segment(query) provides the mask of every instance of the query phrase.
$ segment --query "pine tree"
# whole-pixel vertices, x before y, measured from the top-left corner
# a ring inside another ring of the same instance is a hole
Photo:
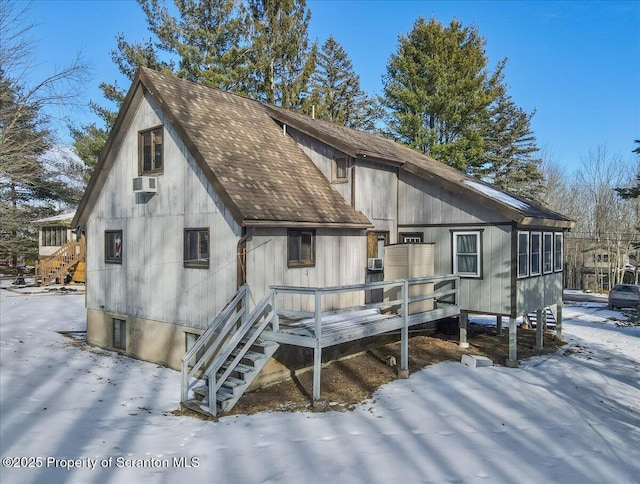
[[[541,166],[542,160],[539,154],[539,149],[536,143],[536,139],[531,130],[530,123],[533,114],[528,114],[515,105],[511,97],[506,95],[503,91],[489,109],[490,116],[483,134],[485,152],[483,157],[484,165],[480,167],[472,169],[471,174],[491,183],[502,189],[529,199],[538,199],[542,195],[543,177]]]
[[[33,64],[32,55],[34,48],[28,37],[32,25],[26,24],[28,7],[5,0],[0,0],[0,101],[0,241],[0,259],[10,259],[14,265],[23,257],[33,261],[37,254],[37,232],[29,222],[35,219],[54,214],[59,205],[72,203],[77,199],[78,190],[68,184],[59,169],[70,166],[60,160],[46,160],[45,155],[55,147],[55,139],[50,129],[51,120],[44,110],[51,106],[62,107],[76,102],[78,87],[85,81],[86,67],[78,58],[67,67],[56,71],[48,77],[31,83],[25,75]]]
[[[635,140],[635,142],[638,146],[632,152],[637,154],[639,159],[638,168],[636,176],[636,185],[629,187],[615,188],[621,198],[626,199],[636,199],[640,198],[640,140]]]
[[[251,51],[249,65],[249,69],[253,74],[250,80],[249,95],[253,98],[294,110],[302,106],[304,94],[307,92],[309,80],[314,71],[317,48],[315,43],[309,49],[308,32],[308,25],[310,18],[310,12],[306,7],[306,0],[249,0],[249,9],[252,21]]]
[[[379,105],[361,89],[359,76],[355,72],[345,50],[331,35],[322,46],[317,59],[316,69],[310,80],[311,95],[304,102],[303,111],[310,115],[313,109],[316,118],[326,120],[353,128],[368,131],[376,130],[375,122],[381,117]]]
[[[15,267],[19,258],[25,256],[31,258],[35,257],[37,245],[36,233],[30,223],[34,219],[54,213],[47,202],[59,199],[59,187],[49,179],[40,158],[52,147],[53,141],[37,103],[32,102],[26,94],[0,68],[0,238],[3,242],[0,246],[0,259],[10,259]]]
[[[433,18],[428,23],[421,16],[414,24],[412,31],[406,36],[400,35],[397,54],[392,54],[387,64],[383,103],[390,111],[389,127],[392,134],[400,141],[421,152],[459,169],[469,170],[483,165],[485,149],[482,130],[489,117],[489,108],[499,94],[500,84],[505,61],[501,61],[492,73],[487,72],[487,58],[484,52],[485,42],[475,27],[464,27],[455,19],[445,28]]]

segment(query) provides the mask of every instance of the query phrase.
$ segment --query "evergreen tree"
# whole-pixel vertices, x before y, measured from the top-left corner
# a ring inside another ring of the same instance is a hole
[[[501,94],[489,109],[490,116],[483,134],[484,146],[483,166],[471,170],[472,174],[489,182],[506,191],[531,199],[538,199],[542,196],[543,176],[541,169],[542,160],[539,154],[539,149],[530,127],[531,118],[533,114],[528,114],[514,104],[510,96],[506,95],[502,89]]]
[[[16,9],[19,4],[5,0],[0,0],[0,100],[0,259],[10,259],[14,265],[23,257],[32,260],[37,256],[37,232],[29,222],[35,219],[54,214],[59,205],[74,203],[78,196],[78,190],[68,184],[68,177],[62,177],[61,168],[65,169],[71,166],[61,159],[51,160],[43,156],[55,149],[55,138],[50,130],[51,120],[45,111],[48,106],[62,107],[75,102],[79,85],[85,81],[86,67],[78,58],[66,68],[57,71],[48,77],[33,83],[29,82],[25,75],[33,64],[32,55],[34,47],[27,37],[32,26],[25,24],[28,7]]]
[[[640,162],[638,165],[638,172],[636,175],[636,186],[627,187],[621,188],[615,188],[621,198],[626,199],[636,199],[640,198]],[[638,146],[632,152],[637,154],[640,160],[640,140],[635,140],[635,142]]]
[[[304,94],[307,90],[310,77],[314,71],[317,52],[316,43],[309,49],[308,34],[308,25],[310,18],[310,12],[306,7],[306,0],[249,0],[249,6],[252,22],[251,48],[249,70],[252,74],[249,84],[249,95],[254,98],[290,109],[298,109],[302,106]]]
[[[485,148],[482,131],[489,117],[489,108],[500,93],[502,72],[505,62],[501,61],[492,73],[487,72],[487,58],[484,52],[485,42],[475,27],[464,27],[455,19],[445,28],[433,18],[428,23],[421,16],[414,24],[412,31],[406,36],[400,36],[397,53],[391,55],[387,65],[387,73],[384,79],[384,97],[382,102],[390,111],[389,127],[392,134],[400,141],[421,152],[457,168],[469,171],[484,164]]]
[[[20,257],[26,256],[32,259],[36,254],[37,245],[36,232],[29,222],[35,219],[54,213],[48,203],[60,199],[60,186],[50,180],[41,159],[44,154],[53,144],[51,134],[46,127],[46,119],[41,115],[39,105],[30,100],[28,94],[23,93],[13,80],[7,77],[4,70],[0,69],[0,236],[2,242],[0,246],[0,259],[10,259],[15,267]]]
[[[359,77],[355,72],[345,50],[331,35],[322,46],[317,58],[316,70],[312,75],[310,81],[311,94],[304,102],[303,110],[309,115],[313,109],[316,118],[326,120],[353,128],[368,131],[376,130],[375,123],[381,117],[378,104],[361,90]]]

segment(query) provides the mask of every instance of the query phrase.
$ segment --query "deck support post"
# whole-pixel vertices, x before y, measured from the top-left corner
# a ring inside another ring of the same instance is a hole
[[[544,345],[544,323],[543,319],[545,316],[545,311],[542,309],[538,309],[536,312],[536,317],[537,321],[536,326],[536,348],[541,349]]]
[[[321,340],[322,335],[321,318],[321,293],[316,290],[315,295],[314,311],[315,313],[315,330],[316,342],[314,350],[313,388],[313,405],[321,404],[320,395],[321,371],[321,363],[322,359],[321,355],[322,351]]]
[[[562,335],[562,319],[563,303],[562,301],[558,301],[556,305],[556,337],[561,339]]]
[[[408,280],[404,280],[402,288],[402,298],[403,326],[401,332],[401,364],[398,373],[398,378],[408,378],[409,374],[408,363],[408,326],[409,306],[408,302],[409,290]]]
[[[461,312],[459,318],[459,346],[464,349],[469,348],[469,345],[467,337],[468,323],[468,312]]]
[[[503,316],[499,315],[497,316],[496,317],[496,330],[497,336],[502,336],[502,317]]]
[[[508,333],[509,340],[509,354],[508,359],[506,363],[508,367],[518,367],[517,354],[517,332],[516,317],[509,317],[509,335]]]

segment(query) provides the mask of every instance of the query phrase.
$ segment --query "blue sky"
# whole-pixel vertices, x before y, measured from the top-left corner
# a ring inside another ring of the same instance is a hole
[[[361,80],[362,88],[372,94],[382,94],[382,80],[389,56],[397,50],[398,35],[407,35],[417,17],[435,18],[446,25],[454,16],[465,25],[475,25],[487,42],[486,50],[491,66],[506,57],[505,81],[516,104],[529,112],[536,110],[532,126],[540,147],[548,151],[557,162],[573,172],[590,150],[604,145],[610,153],[632,161],[633,140],[640,139],[640,1],[475,1],[307,0],[312,16],[309,29],[310,39],[321,43],[331,34],[344,46]],[[120,31],[128,41],[141,41],[150,37],[142,11],[134,0],[35,0],[28,15],[34,26],[33,35],[38,43],[35,58],[34,78],[50,74],[55,68],[67,65],[80,50],[92,67],[92,80],[84,94],[87,104],[90,99],[105,104],[97,84],[116,81],[128,88],[128,81],[120,75],[109,54],[116,44],[115,37]],[[79,122],[94,120],[89,110],[72,112],[72,118]]]

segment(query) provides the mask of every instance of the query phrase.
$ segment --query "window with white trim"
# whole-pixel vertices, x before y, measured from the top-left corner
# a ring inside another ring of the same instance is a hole
[[[546,274],[553,272],[553,234],[546,232],[543,235],[543,272]]]
[[[417,243],[423,243],[423,233],[421,232],[413,232],[409,233],[400,233],[400,243],[406,244]]]
[[[532,276],[541,275],[541,240],[542,234],[539,232],[531,232],[530,237],[531,256],[530,263],[530,275]]]
[[[518,231],[518,251],[517,260],[518,278],[527,277],[529,274],[529,232],[523,231]]]
[[[465,277],[481,277],[481,231],[465,231],[463,232],[453,232],[453,273]]]
[[[563,270],[563,233],[559,232],[555,233],[554,234],[554,271],[559,272]]]

